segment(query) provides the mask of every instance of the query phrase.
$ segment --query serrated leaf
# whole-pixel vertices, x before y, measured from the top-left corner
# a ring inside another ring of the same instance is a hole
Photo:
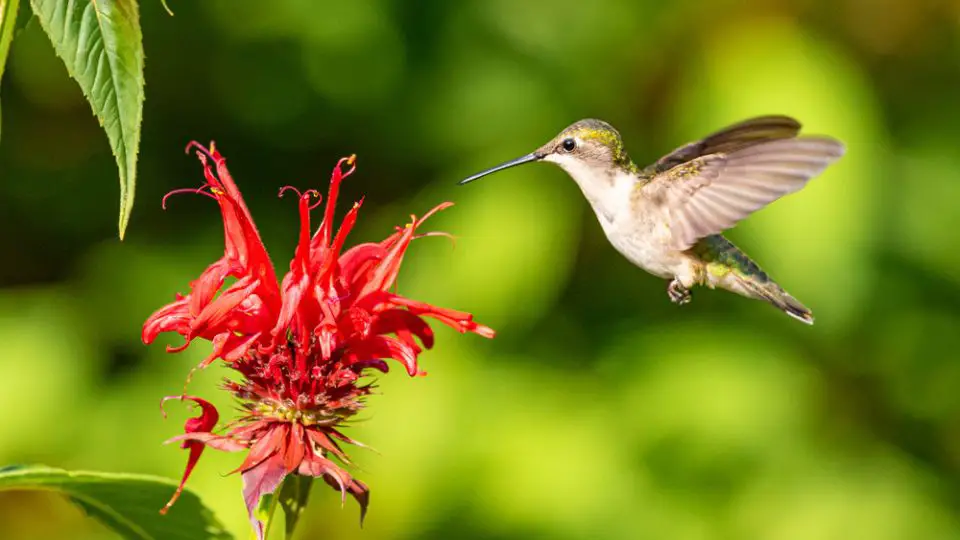
[[[292,538],[300,517],[307,504],[314,477],[295,474],[286,477],[279,491],[279,503],[284,512],[285,518],[285,538],[289,540]]]
[[[62,493],[92,517],[98,520],[126,539],[139,540],[211,540],[223,540],[233,538],[193,492],[184,491],[177,503],[165,516],[158,513],[176,487],[176,482],[165,478],[145,475],[71,471],[42,466],[14,466],[0,469],[0,490],[44,490]]]
[[[19,0],[0,0],[0,83],[2,79],[10,45],[12,40],[17,21],[17,16],[19,4]],[[0,124],[2,124],[2,117],[0,117]]]
[[[31,5],[43,29],[51,40],[58,55],[64,62],[69,73],[79,84],[107,135],[119,169],[120,197],[119,237],[123,238],[133,205],[144,93],[142,36],[140,28],[138,6],[135,0],[31,0]]]

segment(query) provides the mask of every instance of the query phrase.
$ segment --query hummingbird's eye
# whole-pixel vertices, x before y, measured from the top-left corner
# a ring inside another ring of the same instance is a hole
[[[571,138],[568,138],[563,140],[561,144],[561,148],[566,152],[572,152],[576,148],[577,144],[575,139]]]

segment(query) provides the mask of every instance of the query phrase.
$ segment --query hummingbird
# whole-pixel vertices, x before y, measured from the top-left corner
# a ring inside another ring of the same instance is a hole
[[[683,306],[692,300],[690,289],[696,285],[725,289],[749,298],[764,300],[805,324],[814,324],[813,312],[788,293],[741,250],[721,234],[741,220],[783,196],[798,191],[846,152],[842,142],[826,136],[800,135],[801,123],[787,116],[774,115],[750,118],[680,147],[642,169],[629,158],[618,131],[608,123],[593,118],[575,122],[537,150],[459,181],[462,185],[499,171],[530,162],[545,161],[558,165],[574,180],[591,206],[610,244],[630,262],[657,277],[668,279],[667,291],[670,301]]]

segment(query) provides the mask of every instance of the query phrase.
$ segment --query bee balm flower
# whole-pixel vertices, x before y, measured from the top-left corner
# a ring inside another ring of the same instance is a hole
[[[322,477],[330,486],[357,499],[363,517],[369,498],[369,489],[330,458],[349,465],[342,444],[357,444],[342,432],[343,423],[363,408],[371,387],[358,381],[367,369],[388,372],[387,358],[399,361],[410,376],[421,375],[417,359],[422,350],[433,346],[434,335],[426,319],[434,319],[462,332],[494,337],[494,330],[473,321],[471,314],[419,302],[391,292],[405,252],[413,239],[426,234],[417,232],[427,218],[452,204],[445,202],[400,228],[381,242],[360,244],[344,251],[346,238],[357,219],[360,202],[349,210],[336,231],[333,222],[340,182],[355,170],[355,157],[341,159],[334,168],[319,228],[311,235],[311,211],[321,204],[318,191],[297,192],[300,220],[299,239],[288,273],[279,281],[256,227],[222,155],[211,144],[209,149],[192,142],[187,149],[195,149],[205,172],[205,185],[194,191],[217,201],[224,221],[225,253],[190,284],[190,292],[154,313],[143,325],[142,340],[148,345],[162,332],[176,332],[186,340],[180,347],[168,347],[169,352],[181,352],[195,339],[211,341],[214,350],[198,367],[204,367],[219,359],[240,374],[239,380],[224,383],[241,403],[243,414],[222,433],[213,433],[219,416],[214,406],[197,396],[174,396],[200,404],[201,416],[187,420],[184,434],[173,438],[190,452],[180,486],[164,510],[174,503],[205,447],[226,451],[248,451],[239,470],[243,479],[243,495],[253,526],[262,539],[263,525],[254,517],[259,498],[274,491],[288,474]],[[227,278],[236,279],[225,288]]]

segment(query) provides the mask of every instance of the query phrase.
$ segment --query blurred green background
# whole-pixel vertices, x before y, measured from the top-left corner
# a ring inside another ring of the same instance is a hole
[[[323,187],[336,158],[357,152],[360,169],[346,184],[341,206],[367,195],[354,242],[382,238],[398,224],[446,199],[458,203],[432,224],[459,237],[454,248],[441,238],[415,242],[401,274],[399,288],[406,296],[467,310],[500,332],[493,342],[439,328],[438,350],[421,356],[429,377],[409,379],[395,366],[350,434],[381,452],[352,451],[372,492],[371,514],[361,532],[354,503],[323,487],[315,491],[299,538],[434,539],[960,539],[960,230],[956,203],[960,195],[960,3],[934,0],[735,1],[572,0],[356,1],[172,1],[173,18],[156,2],[142,3],[147,89],[137,199],[126,242],[116,240],[117,174],[105,137],[35,21],[15,41],[3,88],[3,140],[0,146],[0,461],[180,476],[187,453],[161,442],[180,431],[188,409],[160,417],[159,397],[180,392],[186,374],[210,349],[202,343],[177,356],[139,342],[141,323],[223,252],[217,207],[202,197],[180,196],[161,212],[162,194],[200,183],[200,166],[182,151],[189,139],[215,140],[229,161],[279,269],[286,270],[298,223],[293,199],[276,199],[279,186]],[[664,282],[631,266],[610,247],[575,185],[555,167],[530,165],[458,189],[458,178],[534,149],[579,117],[600,117],[619,127],[634,160],[648,163],[676,146],[742,118],[773,113],[795,115],[809,131],[837,136],[848,144],[848,155],[805,189],[750,218],[729,235],[818,316],[808,328],[761,303],[699,288],[682,310],[668,302]],[[0,492],[0,539],[110,538],[109,533],[54,496]],[[241,458],[208,450],[189,483],[242,539],[248,534],[238,476],[225,476]],[[190,392],[212,399],[229,418],[232,400],[216,387],[226,370],[218,366],[197,375]]]

